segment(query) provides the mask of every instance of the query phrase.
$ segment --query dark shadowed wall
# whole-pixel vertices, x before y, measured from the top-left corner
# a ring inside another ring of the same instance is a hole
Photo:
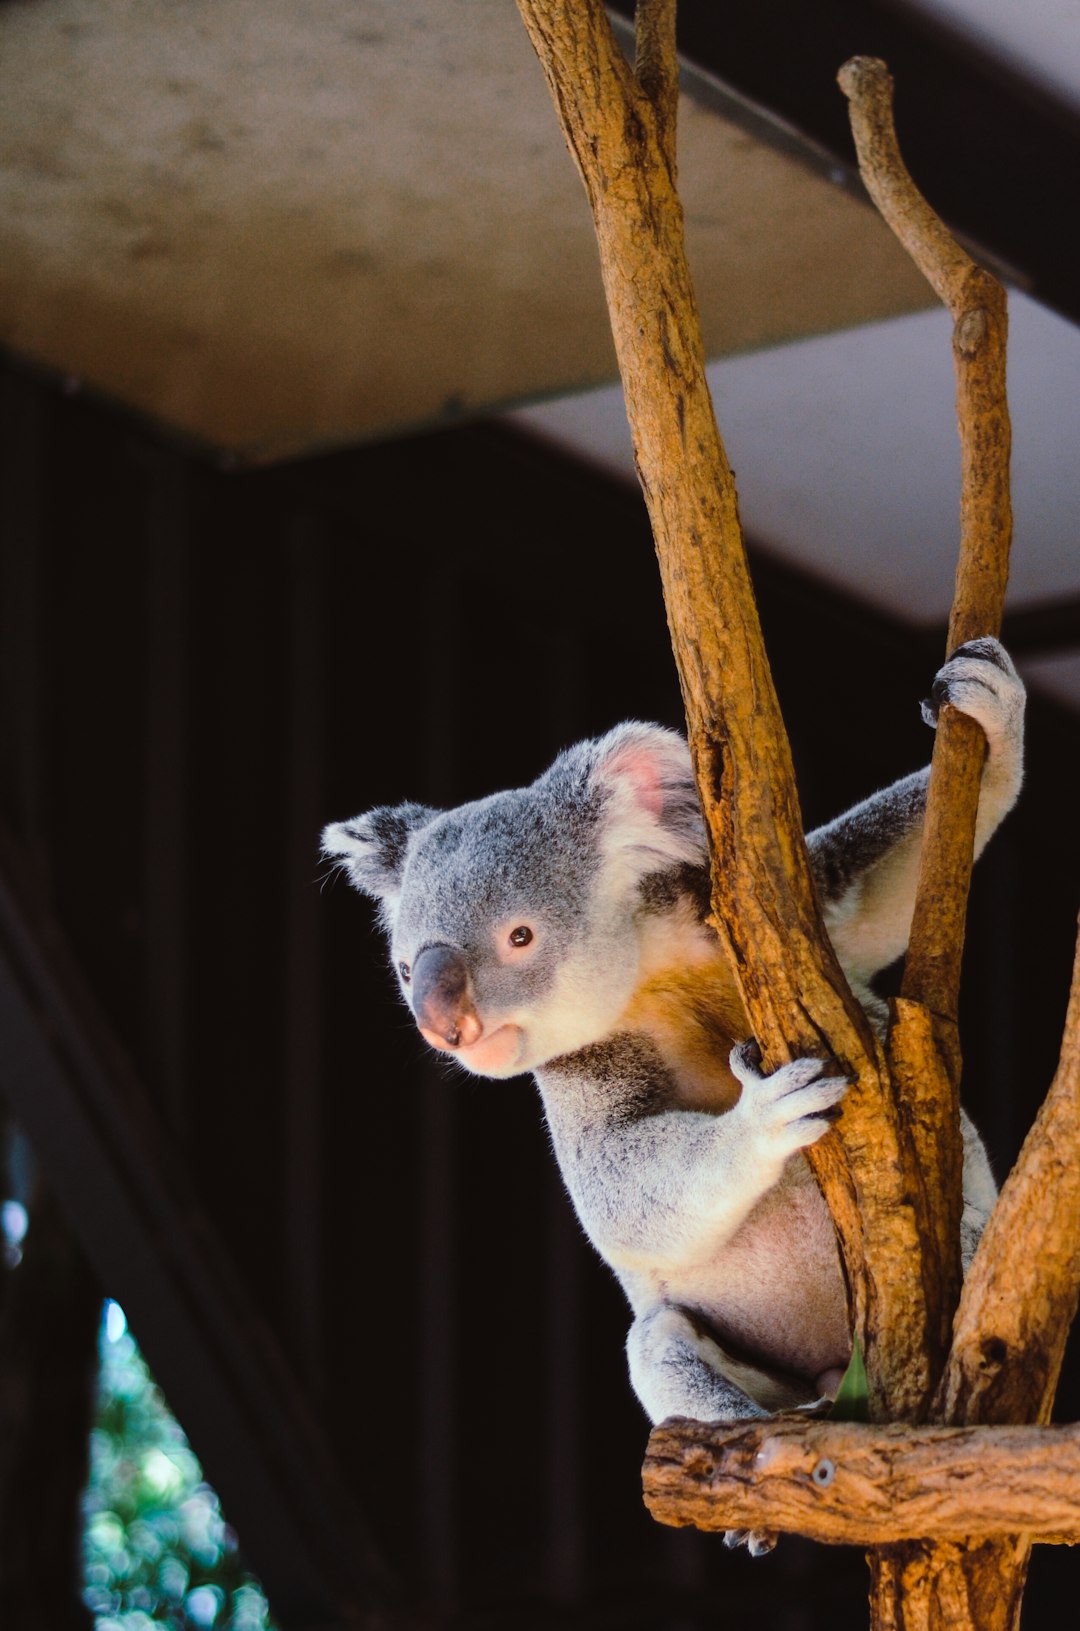
[[[678,724],[680,707],[647,525],[638,498],[492,427],[471,427],[268,471],[226,472],[166,445],[130,421],[10,369],[4,376],[3,813],[111,1022],[147,1086],[211,1223],[283,1351],[386,1555],[438,1626],[698,1630],[746,1622],[783,1631],[835,1631],[865,1621],[862,1558],[789,1539],[761,1563],[726,1553],[716,1538],[660,1531],[641,1509],[638,1475],[647,1428],[625,1380],[621,1295],[580,1235],[558,1180],[531,1086],[462,1079],[428,1055],[397,1002],[368,905],[320,868],[316,842],[322,822],[403,797],[447,804],[533,778],[564,744],[631,716]],[[966,1094],[1002,1175],[1054,1070],[1080,886],[1080,843],[1067,789],[1080,744],[1080,720],[1033,700],[1028,790],[978,870],[965,1000]],[[810,825],[926,759],[930,738],[917,716],[938,656],[929,643],[757,557],[759,597]],[[1036,1559],[1026,1625],[1056,1624],[1053,1597],[1078,1577],[1062,1550]],[[1062,1388],[1061,1415],[1080,1417],[1076,1365]],[[213,1477],[216,1446],[195,1443]],[[240,1536],[257,1568],[260,1536]]]

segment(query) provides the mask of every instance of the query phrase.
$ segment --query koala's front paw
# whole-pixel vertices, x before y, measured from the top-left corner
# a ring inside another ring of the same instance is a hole
[[[987,637],[967,642],[956,649],[935,678],[930,698],[921,704],[924,720],[935,727],[939,710],[946,702],[975,719],[984,730],[991,753],[1002,744],[1018,740],[1022,723],[1025,699],[1024,687],[1007,652],[997,639]]]
[[[815,1058],[800,1058],[765,1076],[760,1071],[760,1050],[754,1040],[733,1047],[728,1063],[743,1090],[737,1108],[752,1126],[764,1152],[786,1159],[792,1153],[817,1141],[840,1114],[839,1103],[853,1078],[825,1074],[830,1064]]]
[[[723,1536],[724,1546],[733,1549],[745,1543],[751,1557],[759,1557],[767,1554],[775,1548],[777,1541],[776,1533],[769,1531],[737,1530],[726,1530]]]

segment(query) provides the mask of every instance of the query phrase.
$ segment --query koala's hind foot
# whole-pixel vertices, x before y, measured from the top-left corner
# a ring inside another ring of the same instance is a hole
[[[723,1535],[724,1546],[732,1548],[745,1544],[751,1557],[766,1555],[776,1547],[777,1535],[771,1531],[735,1530],[726,1530]]]
[[[653,1423],[676,1415],[704,1421],[764,1416],[768,1413],[716,1369],[725,1357],[718,1344],[700,1331],[684,1311],[665,1305],[634,1321],[626,1344],[633,1386]],[[775,1546],[776,1536],[766,1531],[727,1530],[723,1542],[731,1548],[744,1543],[752,1556],[764,1555]]]
[[[804,1396],[776,1376],[771,1376],[732,1356],[683,1309],[661,1304],[635,1320],[628,1335],[627,1348],[631,1379],[637,1395],[654,1424],[674,1415],[701,1421],[736,1420],[763,1417],[771,1411],[804,1402]],[[777,1537],[769,1531],[726,1530],[723,1541],[731,1548],[744,1543],[752,1556],[761,1556],[774,1548]],[[743,1378],[768,1400],[768,1409],[761,1405],[725,1374],[724,1370]]]

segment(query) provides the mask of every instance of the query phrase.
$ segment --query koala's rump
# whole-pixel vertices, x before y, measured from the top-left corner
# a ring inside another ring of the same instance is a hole
[[[832,1220],[803,1156],[793,1157],[781,1180],[757,1205],[735,1234],[718,1245],[714,1253],[696,1253],[693,1263],[657,1265],[652,1286],[626,1287],[633,1305],[658,1299],[683,1308],[713,1331],[721,1343],[765,1365],[813,1380],[833,1368],[846,1366],[850,1353],[847,1300]]]

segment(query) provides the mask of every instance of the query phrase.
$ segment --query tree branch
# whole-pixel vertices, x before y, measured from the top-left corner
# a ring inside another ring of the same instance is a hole
[[[931,770],[918,887],[900,1002],[893,1006],[887,1052],[900,1121],[915,1153],[917,1214],[923,1247],[929,1323],[939,1368],[947,1354],[952,1317],[960,1291],[959,1225],[962,1208],[962,1148],[959,1125],[960,1052],[955,1023],[977,810],[985,744],[979,725],[947,706],[942,710]],[[1005,390],[1006,311],[1004,291],[959,245],[916,188],[900,155],[893,120],[891,75],[879,59],[857,57],[843,65],[837,78],[847,99],[862,178],[877,208],[952,315],[961,463],[961,538],[948,650],[968,639],[999,631],[1007,579],[1011,524],[1009,493],[1009,423]]]
[[[919,1233],[911,1198],[917,1185],[889,1096],[882,1091],[880,1052],[838,966],[823,925],[807,859],[788,743],[766,658],[743,546],[733,479],[717,428],[705,375],[699,319],[685,254],[682,211],[667,158],[670,131],[621,58],[599,0],[517,0],[592,205],[602,272],[641,483],[652,522],[693,757],[712,849],[714,924],[731,962],[752,1030],[771,1069],[799,1054],[834,1055],[859,1079],[846,1098],[840,1129],[807,1152],[836,1223],[871,1384],[871,1408],[880,1416],[927,1392],[935,1376],[919,1273]]]
[[[901,1424],[874,1426],[791,1416],[750,1422],[707,1424],[675,1418],[652,1431],[643,1473],[645,1503],[658,1521],[712,1530],[765,1529],[794,1532],[827,1544],[892,1545],[909,1538],[938,1542],[997,1539],[1023,1527],[1039,1541],[1070,1544],[1080,1541],[1080,1427],[912,1428]]]
[[[892,78],[879,59],[855,57],[840,69],[839,84],[848,98],[860,172],[876,206],[954,318],[953,347],[962,466],[961,543],[949,637],[949,651],[966,640],[1000,631],[1007,577],[1012,518],[1009,491],[1010,430],[1005,387],[1007,322],[1005,292],[958,244],[915,187],[899,153],[892,116]],[[903,995],[955,1020],[984,740],[977,724],[945,707],[940,722],[929,791],[918,898],[905,968]]]
[[[637,0],[635,15],[635,75],[643,93],[656,111],[658,131],[668,158],[673,181],[675,173],[675,150],[678,92],[678,63],[676,51],[676,0]]]
[[[970,1269],[957,1312],[953,1345],[943,1386],[941,1408],[945,1419],[963,1423],[1049,1421],[1069,1329],[1080,1301],[1080,941],[1079,937],[1059,1064],[1053,1084],[1001,1194]]]

